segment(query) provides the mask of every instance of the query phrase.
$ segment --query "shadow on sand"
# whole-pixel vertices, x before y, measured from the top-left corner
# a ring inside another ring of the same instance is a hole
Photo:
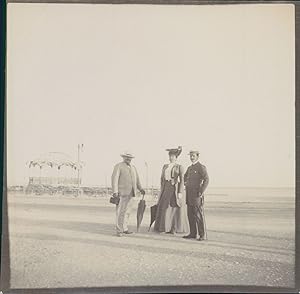
[[[152,246],[148,245],[130,244],[127,242],[123,242],[124,238],[123,239],[116,237],[115,241],[113,240],[108,241],[104,240],[75,237],[62,236],[58,236],[54,234],[42,233],[12,233],[11,236],[16,237],[38,240],[58,241],[75,242],[85,244],[90,244],[100,246],[105,246],[113,248],[137,251],[143,253],[176,255],[181,257],[196,258],[207,260],[213,263],[214,260],[231,263],[250,266],[266,268],[264,267],[280,268],[282,272],[282,270],[291,271],[294,266],[288,262],[273,261],[247,257],[245,256],[232,256],[222,253],[215,253],[199,251],[198,252],[186,250],[170,248]]]
[[[173,235],[157,234],[153,232],[148,232],[147,227],[141,227],[140,233],[132,235],[129,238],[145,239],[153,241],[166,242],[174,242],[182,244],[187,244],[191,242],[199,244],[199,246],[205,245],[206,246],[220,248],[234,249],[246,251],[280,255],[287,256],[294,256],[294,249],[281,248],[277,247],[252,245],[248,241],[242,242],[234,242],[226,241],[231,239],[230,234],[244,235],[241,233],[217,231],[207,231],[210,237],[208,241],[201,243],[195,240],[186,240],[181,238],[182,235]],[[114,225],[110,224],[96,223],[92,222],[74,221],[46,220],[35,220],[24,218],[19,218],[15,217],[12,223],[18,223],[23,225],[21,226],[41,226],[47,228],[58,229],[62,229],[77,232],[89,233],[98,235],[113,236],[115,231]],[[58,235],[52,235],[53,240],[65,240],[65,237]],[[243,234],[253,238],[253,240],[256,244],[255,238],[261,238],[263,237],[249,234]],[[89,242],[101,242],[103,241],[92,239],[91,238]],[[81,240],[77,238],[73,239],[71,237],[70,241]],[[154,247],[147,247],[152,252]],[[126,244],[126,248],[133,245],[129,244]],[[48,234],[41,234],[47,238]],[[37,236],[40,234],[36,234],[31,237]],[[19,236],[18,234],[14,234],[14,236]],[[218,241],[221,237],[222,241]],[[119,242],[115,243],[119,246]],[[27,236],[29,235],[25,234],[23,235]],[[108,242],[109,245],[112,242]],[[141,245],[135,245],[138,247]]]

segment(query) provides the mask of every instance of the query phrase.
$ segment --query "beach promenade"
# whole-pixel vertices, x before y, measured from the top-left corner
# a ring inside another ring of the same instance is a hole
[[[146,196],[147,206],[140,232],[120,238],[114,236],[115,210],[114,206],[108,203],[108,198],[79,197],[67,196],[26,195],[18,193],[8,195],[11,265],[11,288],[18,288],[130,286],[161,285],[197,285],[202,284],[276,286],[293,287],[294,279],[294,200],[292,191],[281,190],[260,192],[248,190],[241,197],[240,192],[211,194],[206,196],[206,219],[208,230],[208,241],[185,240],[179,235],[156,234],[148,231],[149,219],[149,208],[155,201]],[[136,211],[131,214],[131,229],[136,232]],[[136,208],[139,199],[136,199]]]

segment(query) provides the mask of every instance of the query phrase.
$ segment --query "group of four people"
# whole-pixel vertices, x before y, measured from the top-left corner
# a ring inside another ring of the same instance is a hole
[[[199,152],[194,150],[189,152],[191,164],[185,173],[183,166],[177,163],[177,159],[182,151],[182,147],[171,149],[167,149],[169,156],[169,163],[163,166],[161,176],[161,184],[159,198],[157,204],[157,211],[155,220],[154,231],[160,233],[181,233],[190,232],[182,238],[193,239],[199,236],[198,241],[204,240],[205,233],[203,209],[204,201],[204,192],[207,187],[209,180],[206,167],[199,162]],[[124,234],[132,234],[128,229],[128,222],[133,203],[132,198],[136,196],[139,190],[144,196],[145,192],[141,185],[137,171],[135,167],[131,162],[134,157],[131,153],[126,152],[120,156],[123,156],[123,162],[118,163],[114,168],[112,176],[112,183],[113,197],[119,198],[119,202],[116,208],[116,224],[117,236],[121,236]]]

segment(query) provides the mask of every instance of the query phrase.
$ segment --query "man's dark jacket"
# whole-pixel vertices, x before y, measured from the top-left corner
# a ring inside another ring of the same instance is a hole
[[[186,188],[186,203],[187,205],[198,206],[201,204],[201,199],[200,194],[201,196],[204,192],[209,182],[209,179],[207,171],[205,166],[197,162],[196,164],[189,166],[184,176],[184,181]]]

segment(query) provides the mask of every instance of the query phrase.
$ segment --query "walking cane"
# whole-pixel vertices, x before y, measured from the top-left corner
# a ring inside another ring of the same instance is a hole
[[[206,220],[205,221],[204,207],[202,207],[202,216],[204,224],[205,232],[205,240],[209,239],[208,238],[207,233]]]
[[[205,236],[205,240],[207,240],[208,239],[207,234],[207,230],[205,217],[204,210],[204,198],[201,199],[203,199],[200,207],[198,207],[200,214],[201,214],[204,225]]]

